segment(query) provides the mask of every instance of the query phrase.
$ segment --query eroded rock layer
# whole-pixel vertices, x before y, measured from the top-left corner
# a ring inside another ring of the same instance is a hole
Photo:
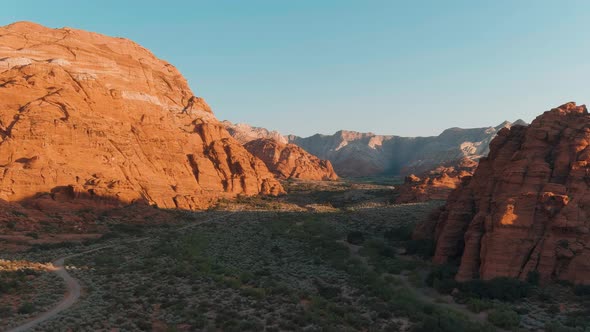
[[[247,150],[255,156],[261,159],[272,172],[278,177],[284,179],[323,180],[337,180],[338,178],[330,162],[325,160],[322,160],[308,153],[301,148],[293,144],[284,144],[272,139],[257,139],[249,142],[244,145]]]
[[[225,120],[221,122],[225,127],[228,131],[230,135],[236,139],[239,143],[245,144],[251,141],[259,139],[272,139],[280,143],[284,144],[288,144],[288,139],[279,133],[278,131],[270,130],[260,127],[256,127],[243,123],[234,124],[229,121]]]
[[[431,200],[446,200],[451,192],[461,184],[464,178],[472,175],[476,168],[478,163],[468,158],[465,158],[459,161],[440,166],[430,171],[423,173],[418,176],[413,174],[405,177],[404,184],[401,185],[398,190],[399,195],[396,199],[396,203],[406,203],[423,202]]]
[[[586,284],[590,282],[590,119],[585,106],[577,106],[572,102],[546,112],[533,121],[529,127],[519,126],[501,130],[491,144],[489,157],[481,159],[479,166],[471,180],[452,193],[436,227],[435,236],[437,242],[434,262],[440,264],[456,258],[461,259],[457,280],[466,280],[478,276],[484,279],[505,276],[525,279],[530,271],[538,271],[543,280],[556,279]]]
[[[232,137],[215,117],[203,99],[194,96],[185,79],[172,65],[157,58],[146,49],[131,41],[68,28],[52,29],[31,23],[21,22],[0,28],[0,200],[19,201],[43,192],[50,192],[55,188],[69,188],[76,193],[110,197],[125,202],[141,200],[167,208],[197,209],[206,207],[221,196],[229,197],[239,194],[278,194],[283,190],[263,163],[249,153]]]

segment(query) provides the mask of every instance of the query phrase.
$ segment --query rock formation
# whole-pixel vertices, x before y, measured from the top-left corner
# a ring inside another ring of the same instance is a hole
[[[308,153],[301,148],[293,144],[284,144],[272,139],[256,139],[245,144],[244,146],[249,152],[263,161],[269,169],[278,177],[284,179],[324,180],[337,180],[338,178],[330,162],[318,158]]]
[[[557,279],[586,284],[590,284],[590,119],[585,106],[577,106],[572,102],[546,112],[534,120],[530,126],[515,126],[510,129],[501,129],[491,144],[489,156],[482,159],[472,178],[452,193],[435,227],[436,250],[434,262],[440,264],[460,257],[460,268],[456,278],[460,280],[467,280],[478,276],[485,279],[503,276],[525,279],[529,272],[537,271],[543,280]]]
[[[131,41],[68,28],[52,29],[31,23],[20,22],[0,28],[0,175],[0,198],[9,202],[22,200],[43,192],[50,192],[56,188],[66,188],[73,193],[112,198],[122,202],[143,201],[166,208],[198,209],[206,207],[220,197],[231,197],[239,194],[252,195],[260,193],[277,194],[284,191],[263,163],[245,150],[242,145],[230,136],[224,127],[215,117],[203,99],[194,96],[186,81],[172,65],[157,58],[146,49]]]
[[[451,128],[446,130],[438,136],[428,137],[404,137],[388,135],[376,135],[372,133],[362,133],[350,131],[340,131],[332,135],[316,135],[305,138],[294,136],[288,136],[289,142],[297,145],[314,155],[331,161],[335,170],[339,175],[352,177],[382,175],[407,175],[413,173],[417,174],[428,171],[444,164],[456,163],[466,157],[475,160],[487,155],[489,143],[500,129],[513,125],[507,121],[495,127],[467,129]],[[513,124],[524,124],[523,120],[518,120]]]
[[[254,127],[244,123],[234,124],[229,121],[225,120],[222,123],[228,131],[232,137],[241,143],[244,144],[257,139],[272,139],[282,144],[288,144],[288,139],[282,135],[277,131],[272,131],[264,128],[258,127]]]
[[[465,177],[471,176],[475,170],[478,163],[468,158],[464,158],[458,162],[442,165],[430,171],[419,175],[411,174],[405,177],[404,184],[399,187],[398,191],[399,195],[396,199],[396,204],[404,203],[423,202],[431,200],[446,200],[450,193],[460,185]]]

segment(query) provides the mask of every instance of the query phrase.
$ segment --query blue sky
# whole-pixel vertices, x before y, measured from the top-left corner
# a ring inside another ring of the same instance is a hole
[[[22,0],[3,3],[0,13],[0,26],[22,20],[32,21],[52,27],[68,26],[132,39],[178,67],[188,80],[195,94],[206,98],[219,119],[241,122],[304,136],[319,132],[327,134],[343,129],[410,136],[434,135],[449,127],[482,127],[520,118],[528,121],[549,108],[571,101],[590,103],[590,38],[587,21],[590,16],[590,1],[463,1],[299,0],[121,1],[30,1]]]

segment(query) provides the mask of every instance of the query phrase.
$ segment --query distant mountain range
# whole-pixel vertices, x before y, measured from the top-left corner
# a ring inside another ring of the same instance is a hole
[[[301,137],[293,135],[283,136],[278,132],[242,124],[235,125],[228,121],[222,121],[230,134],[243,144],[258,138],[268,138],[296,144],[313,155],[330,161],[338,175],[348,177],[353,177],[383,175],[405,175],[411,173],[420,173],[441,165],[459,161],[466,157],[473,160],[477,160],[489,152],[489,144],[500,129],[517,125],[526,125],[527,123],[520,119],[514,122],[506,121],[494,127],[472,128],[468,129],[458,128],[449,128],[437,136],[423,137],[404,137],[392,135],[380,135],[342,130],[332,135],[317,134],[309,137]]]

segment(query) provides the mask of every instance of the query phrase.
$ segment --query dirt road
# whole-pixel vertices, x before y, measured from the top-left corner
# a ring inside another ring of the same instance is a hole
[[[121,243],[101,247],[62,257],[56,259],[53,263],[54,268],[53,272],[59,276],[64,281],[66,288],[66,292],[63,299],[53,308],[32,318],[25,323],[6,332],[15,332],[28,331],[41,323],[54,318],[61,312],[66,310],[76,303],[80,297],[81,291],[81,286],[78,280],[72,277],[67,271],[64,266],[65,260],[71,258],[102,250],[118,246],[144,241],[151,238],[149,237],[145,237],[143,238],[135,239]],[[195,226],[208,222],[220,219],[227,217],[234,213],[230,213],[189,224],[176,229],[178,231],[186,230]]]

